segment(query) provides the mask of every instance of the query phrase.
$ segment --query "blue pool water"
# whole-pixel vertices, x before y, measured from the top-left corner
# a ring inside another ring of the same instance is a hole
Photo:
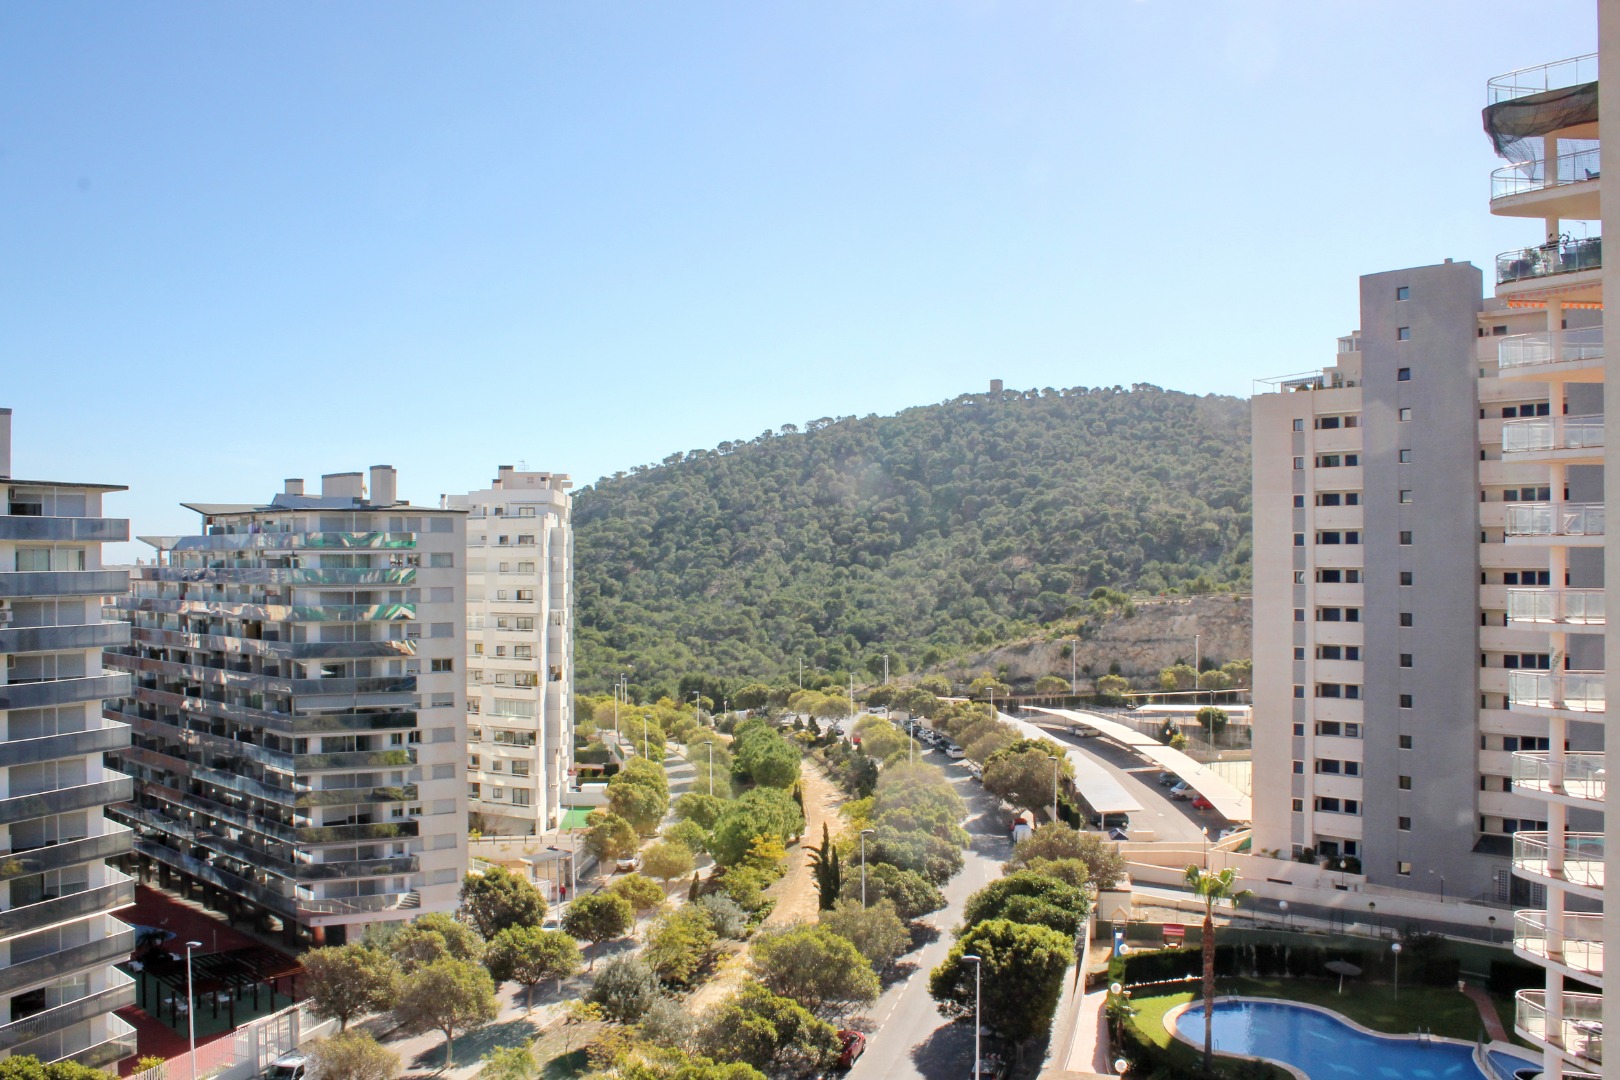
[[[1365,1033],[1328,1014],[1282,1002],[1222,1001],[1215,1004],[1213,1030],[1215,1051],[1268,1058],[1298,1068],[1314,1080],[1481,1080],[1481,1073],[1472,1060],[1472,1047],[1450,1043],[1388,1038]],[[1204,1010],[1196,1004],[1177,1017],[1177,1033],[1202,1047]],[[1492,1062],[1506,1077],[1519,1067],[1535,1067],[1538,1063],[1527,1058],[1517,1062],[1511,1055],[1492,1053]]]

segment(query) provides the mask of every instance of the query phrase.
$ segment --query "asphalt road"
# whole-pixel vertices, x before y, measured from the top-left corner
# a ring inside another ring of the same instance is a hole
[[[941,1016],[928,992],[928,973],[945,958],[953,941],[950,931],[959,922],[966,897],[1000,875],[1001,865],[1012,852],[1006,819],[997,799],[991,796],[958,765],[948,760],[942,752],[930,751],[926,760],[941,766],[969,806],[969,818],[964,824],[972,842],[964,852],[964,868],[943,890],[949,906],[927,917],[926,923],[937,930],[928,943],[901,959],[901,975],[854,1025],[868,1034],[868,1048],[849,1074],[850,1080],[882,1080],[925,1077],[934,1080],[948,1077],[959,1080],[972,1075],[973,1039],[971,1023],[951,1023]]]
[[[1137,839],[1136,833],[1144,829],[1153,831],[1156,841],[1202,842],[1201,827],[1208,826],[1212,840],[1228,822],[1217,812],[1193,810],[1189,800],[1178,801],[1168,798],[1168,789],[1157,784],[1158,766],[1144,761],[1129,750],[1102,737],[1080,738],[1045,727],[1046,734],[1055,741],[1082,751],[1106,768],[1141,805],[1144,810],[1132,815],[1132,839]]]

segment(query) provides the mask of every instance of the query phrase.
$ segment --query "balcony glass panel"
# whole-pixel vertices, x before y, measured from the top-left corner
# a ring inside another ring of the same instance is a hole
[[[1603,356],[1603,332],[1601,326],[1576,330],[1563,331],[1560,342],[1555,345],[1551,334],[1544,332],[1504,337],[1498,345],[1498,367],[1503,370],[1555,363],[1595,360]]]
[[[130,639],[130,627],[122,622],[111,622],[54,626],[18,627],[0,627],[0,653],[16,654],[126,645]]]
[[[1604,590],[1595,589],[1508,588],[1507,593],[1509,621],[1519,623],[1561,623],[1581,625],[1601,625],[1606,624]]]
[[[124,724],[99,721],[99,725],[88,730],[30,739],[20,739],[0,743],[0,767],[40,762],[74,756],[112,751],[129,744],[130,737],[129,728]]]
[[[87,969],[121,962],[128,959],[135,947],[135,933],[130,930],[121,930],[103,938],[0,968],[0,994],[8,994],[22,987],[48,982]]]
[[[1509,698],[1511,706],[1595,713],[1605,711],[1605,672],[1553,672],[1533,670],[1514,670],[1509,673]]]
[[[128,829],[107,822],[103,834],[41,847],[18,849],[0,852],[0,882],[17,877],[29,876],[69,866],[112,858],[132,850],[132,835]]]
[[[1561,995],[1561,1016],[1549,1016],[1545,990],[1521,990],[1515,994],[1515,1026],[1534,1042],[1551,1044],[1582,1060],[1602,1064],[1602,995],[1565,992]]]
[[[35,708],[129,696],[133,687],[130,675],[115,673],[105,675],[0,685],[0,710]]]
[[[1562,931],[1551,929],[1551,919],[1547,912],[1536,910],[1515,911],[1514,920],[1514,946],[1520,950],[1564,965],[1575,970],[1602,975],[1604,949],[1601,915],[1582,915],[1567,913],[1562,916]]]
[[[1520,453],[1575,449],[1600,448],[1604,446],[1604,418],[1600,416],[1551,416],[1506,421],[1502,426],[1502,448],[1505,455]]]
[[[0,597],[43,597],[62,596],[121,595],[127,591],[128,575],[127,571],[39,571],[0,573]]]
[[[133,979],[115,969],[109,974],[113,985],[107,989],[27,1017],[0,1027],[0,1049],[10,1049],[94,1017],[135,1003],[135,984]]]
[[[59,814],[133,799],[133,781],[126,776],[104,781],[0,800],[0,823],[8,823]]]
[[[132,904],[134,900],[134,881],[108,868],[113,883],[0,912],[0,938],[10,937],[53,924],[94,914],[107,912]]]
[[[1541,503],[1514,503],[1507,506],[1505,529],[1508,536],[1604,536],[1604,503],[1545,502]]]
[[[0,515],[0,541],[70,541],[93,542],[126,542],[129,538],[129,522],[123,519],[88,518]]]
[[[1572,797],[1600,801],[1606,799],[1606,773],[1604,755],[1600,753],[1565,753],[1555,756],[1548,752],[1519,751],[1513,754],[1513,782],[1515,786],[1532,791],[1564,794]]]
[[[1561,154],[1555,160],[1554,176],[1549,180],[1545,159],[1537,158],[1515,163],[1495,170],[1492,174],[1492,200],[1519,194],[1598,179],[1601,170],[1600,155],[1596,146],[1568,154]]]
[[[1496,277],[1498,285],[1519,281],[1539,279],[1567,273],[1600,269],[1602,264],[1602,237],[1590,237],[1578,239],[1567,239],[1551,244],[1514,250],[1497,255]]]

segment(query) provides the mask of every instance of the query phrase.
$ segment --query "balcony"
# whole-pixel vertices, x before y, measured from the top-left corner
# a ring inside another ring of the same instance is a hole
[[[1598,81],[1598,55],[1594,53],[1525,68],[1491,78],[1488,82],[1488,103],[1494,105],[1567,87]]]
[[[0,541],[126,542],[129,538],[129,522],[125,519],[20,515],[0,515]]]
[[[118,749],[129,744],[130,738],[129,729],[125,724],[109,722],[97,717],[89,730],[0,742],[0,767],[28,764],[90,754],[98,754]]]
[[[49,680],[27,683],[0,684],[0,710],[14,710],[103,700],[129,696],[132,690],[132,678],[124,674],[105,674],[95,676]]]
[[[1530,379],[1545,380],[1588,371],[1590,381],[1602,381],[1602,360],[1604,355],[1603,330],[1600,326],[1560,332],[1556,341],[1551,333],[1543,332],[1505,337],[1498,343],[1498,376],[1505,379]]]
[[[1576,540],[1592,539],[1595,545],[1601,543],[1605,528],[1604,503],[1538,502],[1508,504],[1504,534],[1509,538],[1570,538]]]
[[[1561,993],[1560,1016],[1549,1016],[1545,990],[1521,990],[1515,994],[1515,1031],[1534,1045],[1560,1053],[1579,1065],[1600,1069],[1602,1062],[1602,994]]]
[[[1498,286],[1526,283],[1536,284],[1548,279],[1574,274],[1600,271],[1602,266],[1602,240],[1600,236],[1577,239],[1565,239],[1538,246],[1511,250],[1498,255],[1496,261],[1496,281]]]
[[[63,788],[33,794],[0,799],[0,824],[6,824],[128,801],[133,798],[134,784],[130,778],[121,776],[114,779]]]
[[[1604,416],[1540,417],[1507,421],[1502,424],[1502,452],[1506,461],[1601,461],[1604,444]]]
[[[0,573],[0,598],[121,595],[127,591],[128,575],[126,571],[35,571]]]
[[[1578,626],[1600,626],[1606,624],[1604,589],[1510,588],[1506,590],[1508,620],[1512,624],[1560,624]]]
[[[1606,775],[1604,753],[1564,753],[1556,757],[1545,751],[1520,751],[1513,754],[1513,785],[1526,794],[1561,796],[1567,799],[1601,804],[1606,799]]]
[[[115,910],[134,903],[134,880],[109,869],[107,873],[114,879],[111,884],[0,911],[0,938],[8,938],[55,924]]]
[[[121,622],[103,622],[86,624],[25,627],[0,627],[0,653],[17,654],[118,646],[127,644],[130,639],[130,626]]]
[[[1549,842],[1548,832],[1517,832],[1513,837],[1513,870],[1521,875],[1564,884],[1593,898],[1600,898],[1604,883],[1604,836],[1599,833],[1565,833],[1562,851],[1553,849]]]
[[[1601,671],[1568,671],[1514,670],[1509,673],[1509,701],[1512,708],[1562,711],[1586,713],[1603,713],[1605,709],[1605,673]]]
[[[1502,216],[1547,217],[1593,221],[1601,216],[1598,186],[1600,169],[1599,150],[1594,147],[1554,157],[1551,170],[1546,160],[1539,158],[1516,162],[1492,172],[1491,211]]]
[[[1563,931],[1550,930],[1551,919],[1548,912],[1539,910],[1521,910],[1514,913],[1514,949],[1527,959],[1542,964],[1555,964],[1582,978],[1595,981],[1595,985],[1602,986],[1604,945],[1601,915],[1562,914]]]
[[[135,948],[135,935],[132,930],[121,929],[110,935],[79,945],[26,960],[17,961],[0,970],[0,995],[10,994],[21,988],[52,981],[79,971],[114,964],[128,959]]]
[[[44,846],[0,851],[0,883],[18,877],[35,875],[83,863],[99,861],[125,854],[132,850],[132,833],[127,829],[109,821],[104,823],[104,833]]]
[[[40,1012],[0,1027],[0,1049],[6,1050],[101,1015],[135,1003],[135,984],[133,979],[114,969],[110,974],[113,985],[107,989]]]

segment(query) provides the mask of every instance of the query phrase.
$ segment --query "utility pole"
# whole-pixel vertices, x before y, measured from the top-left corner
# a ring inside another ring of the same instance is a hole
[[[801,690],[804,689],[804,659],[802,655],[799,659],[799,677],[798,682]]]
[[[883,672],[883,682],[886,686],[889,682],[889,659],[887,654],[883,654],[883,663],[884,667]]]

